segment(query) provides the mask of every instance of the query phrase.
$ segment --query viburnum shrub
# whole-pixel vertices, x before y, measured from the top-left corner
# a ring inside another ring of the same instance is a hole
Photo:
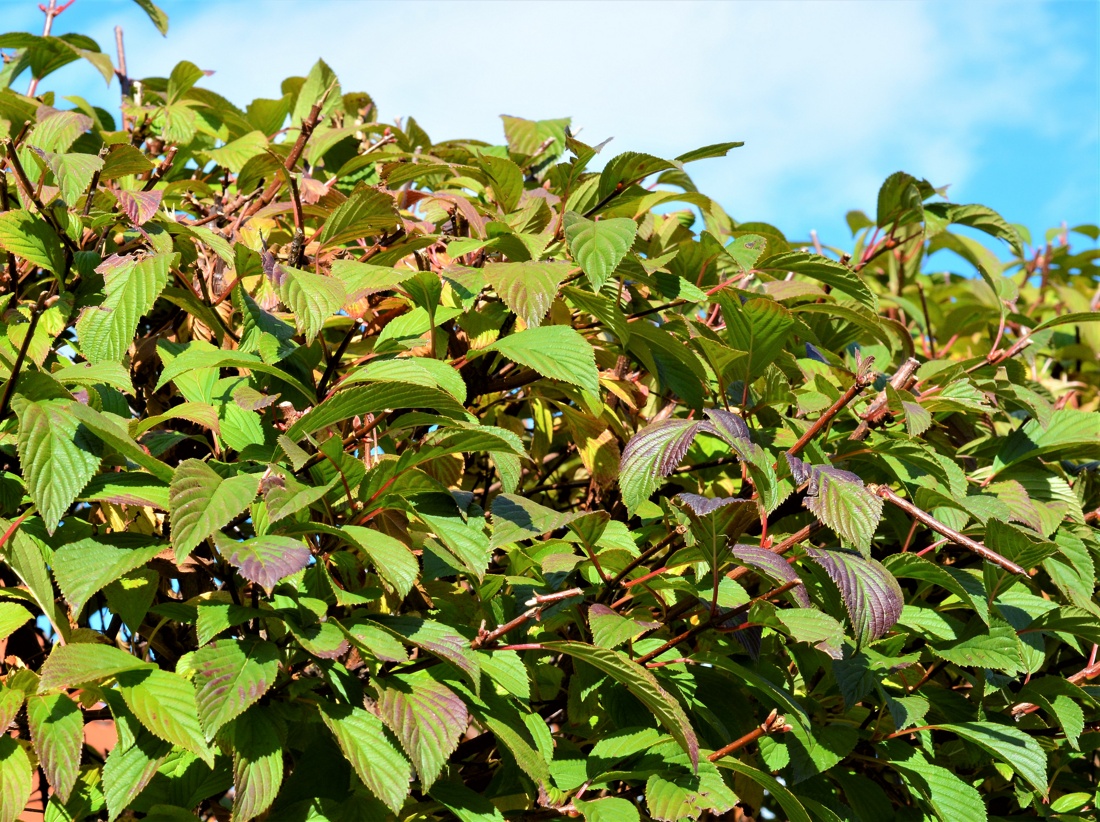
[[[627,151],[591,171],[599,150],[572,137],[568,120],[503,119],[506,144],[431,139],[413,119],[387,126],[367,94],[345,92],[323,61],[242,109],[200,85],[205,72],[184,61],[166,78],[131,79],[86,36],[7,34],[0,86],[2,314],[0,412],[0,633],[4,638],[0,699],[0,822],[12,822],[36,796],[48,819],[499,820],[504,818],[882,820],[1095,819],[1100,768],[1100,606],[1096,597],[1100,446],[1097,228],[1085,225],[1037,243],[986,206],[954,204],[928,182],[899,172],[882,184],[874,217],[851,211],[852,249],[791,242],[771,224],[736,221],[691,182],[690,163],[724,157],[738,142],[690,150],[671,160]],[[122,85],[121,116],[53,91],[30,97],[9,87],[82,58]],[[108,721],[118,742],[85,746],[85,724]]]

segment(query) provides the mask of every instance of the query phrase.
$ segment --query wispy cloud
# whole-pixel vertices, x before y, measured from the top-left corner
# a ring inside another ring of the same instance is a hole
[[[280,78],[305,73],[319,56],[330,62],[347,90],[369,90],[386,118],[414,115],[434,138],[463,136],[500,141],[499,113],[536,118],[571,115],[592,143],[614,135],[609,151],[637,150],[669,155],[712,142],[739,138],[747,144],[726,159],[707,161],[692,170],[701,188],[716,194],[735,218],[770,220],[798,236],[814,226],[841,234],[843,210],[854,205],[872,206],[880,180],[900,167],[945,185],[960,199],[978,199],[992,141],[1005,132],[1074,145],[1086,157],[1099,150],[1096,108],[1099,82],[1088,77],[1097,59],[1075,46],[1060,7],[1039,3],[709,2],[421,2],[417,3],[279,2],[188,4],[169,1],[173,30],[164,42],[127,7],[113,5],[91,22],[104,45],[117,15],[127,20],[130,64],[133,74],[166,74],[180,58],[218,72],[204,84],[242,104],[256,96],[277,96]],[[1100,210],[1100,196],[1087,171],[1075,181],[1052,183],[1035,198]],[[1075,94],[1079,104],[1051,110]]]

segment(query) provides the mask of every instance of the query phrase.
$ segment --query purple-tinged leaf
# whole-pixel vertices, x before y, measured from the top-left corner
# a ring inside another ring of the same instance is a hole
[[[799,579],[797,572],[782,556],[766,549],[753,546],[737,544],[730,548],[731,555],[744,564],[762,571],[769,577],[781,583],[791,582]],[[811,607],[811,602],[803,586],[796,586],[790,590],[791,595],[804,607]]]
[[[588,620],[592,635],[593,644],[599,647],[612,649],[632,639],[654,624],[643,625],[630,618],[619,614],[607,606],[599,603],[592,605],[588,612]]]
[[[333,734],[340,748],[362,782],[396,814],[404,803],[410,789],[411,766],[386,735],[384,725],[378,717],[362,708],[318,700],[322,720]]]
[[[274,682],[279,669],[279,650],[270,642],[252,642],[222,639],[198,650],[192,655],[190,666],[194,673],[199,718],[206,736],[210,739],[224,725],[241,714],[264,695]]]
[[[738,415],[725,409],[715,409],[707,409],[705,413],[709,419],[706,430],[727,441],[732,447],[742,443],[752,443],[750,430],[744,420]]]
[[[372,616],[372,620],[399,638],[452,664],[468,677],[476,691],[480,685],[480,665],[476,654],[469,649],[470,640],[457,633],[453,628],[436,621],[411,617],[383,616]]]
[[[60,688],[69,688],[114,676],[125,671],[151,669],[157,667],[116,647],[100,644],[79,643],[55,646],[40,670],[39,692]]]
[[[677,499],[686,505],[696,517],[704,517],[732,504],[748,502],[746,500],[735,497],[724,497],[710,498],[686,492],[678,495]]]
[[[27,715],[31,738],[43,769],[51,786],[62,802],[67,802],[79,774],[84,728],[83,716],[79,707],[65,694],[33,695],[27,697]]]
[[[865,489],[862,479],[854,473],[829,466],[811,466],[788,454],[787,459],[796,483],[808,483],[803,505],[815,514],[819,521],[831,529],[857,548],[864,557],[869,556],[871,543],[882,517],[883,499]]]
[[[543,647],[548,650],[566,654],[589,664],[621,684],[649,710],[688,754],[693,768],[698,769],[699,755],[698,740],[679,702],[662,687],[651,672],[619,652],[574,641],[556,641],[544,643]]]
[[[878,562],[851,553],[808,548],[807,555],[822,568],[837,587],[845,604],[856,638],[861,644],[882,637],[899,620],[904,602],[901,588],[891,573]]]
[[[377,703],[378,714],[395,735],[415,766],[423,790],[428,790],[438,777],[469,723],[468,710],[463,700],[445,685],[425,673],[412,676],[377,680],[379,691]]]
[[[790,454],[785,454],[786,458],[796,484],[801,485],[809,481],[812,474],[811,467],[805,462],[797,457]]]
[[[121,209],[134,224],[140,226],[147,222],[156,214],[160,206],[163,196],[163,190],[141,191],[129,191],[121,189],[115,192]]]
[[[229,563],[236,567],[243,578],[271,591],[279,581],[300,571],[307,566],[311,555],[308,546],[300,539],[274,535],[266,535],[235,543],[219,536],[216,540],[219,549]]]
[[[697,421],[676,419],[656,422],[641,430],[628,443],[621,458],[619,484],[628,510],[632,513],[656,490],[659,479],[669,475],[680,463],[703,424]]]

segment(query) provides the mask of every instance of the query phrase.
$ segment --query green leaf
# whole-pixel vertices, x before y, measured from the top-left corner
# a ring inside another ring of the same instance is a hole
[[[573,212],[566,212],[564,219],[564,234],[570,253],[584,271],[594,291],[598,293],[632,247],[637,231],[637,224],[629,218],[618,218],[593,221]]]
[[[26,211],[20,210],[12,210],[0,214],[0,248],[12,253],[40,267],[48,270],[60,277],[66,273],[64,255],[59,236],[49,224]]]
[[[555,325],[528,329],[505,337],[478,351],[479,355],[492,351],[498,352],[514,362],[531,368],[543,376],[578,386],[597,398],[599,394],[599,377],[596,367],[594,350],[587,340],[571,327]]]
[[[962,667],[983,668],[999,671],[1009,675],[1015,675],[1024,669],[1021,645],[1015,630],[1010,625],[993,623],[987,633],[983,633],[945,645],[936,645],[931,648],[932,652],[947,661]]]
[[[507,306],[530,327],[538,327],[548,312],[558,292],[559,286],[571,269],[570,264],[562,262],[529,262],[489,263],[483,268],[484,276]]]
[[[43,769],[51,786],[63,802],[67,801],[78,778],[84,731],[83,715],[79,707],[65,694],[33,695],[27,697],[27,715],[31,738]]]
[[[980,747],[995,758],[1002,760],[1043,796],[1047,796],[1047,755],[1036,740],[1018,728],[990,722],[967,722],[955,724],[942,724],[934,727],[952,732]]]
[[[985,206],[976,204],[964,205],[954,205],[946,203],[930,203],[923,206],[925,212],[930,213],[947,222],[966,226],[980,230],[1009,244],[1015,254],[1023,256],[1024,251],[1022,241],[1018,232],[997,212]]]
[[[152,170],[156,166],[145,154],[138,149],[128,144],[118,144],[111,147],[106,157],[101,174],[101,180],[108,181],[128,176],[143,174]]]
[[[0,641],[4,640],[19,628],[32,619],[33,615],[26,607],[16,603],[0,602]]]
[[[481,675],[479,657],[469,648],[470,640],[455,631],[452,627],[436,621],[407,616],[384,616],[380,615],[371,617],[373,622],[378,624],[395,636],[410,644],[436,656],[452,665],[468,679],[475,690],[479,688]]]
[[[287,305],[294,317],[298,330],[305,335],[307,344],[312,343],[328,318],[337,313],[343,307],[347,296],[343,283],[336,278],[282,265],[276,265],[277,277],[281,277],[279,288],[280,299]]]
[[[505,822],[505,818],[483,793],[476,792],[457,782],[435,782],[430,792],[430,796],[451,811],[460,822]]]
[[[55,154],[50,156],[49,165],[55,176],[63,199],[70,207],[74,206],[82,195],[87,191],[96,172],[101,171],[104,166],[104,160],[93,154]]]
[[[370,560],[379,576],[394,588],[398,595],[403,598],[411,591],[420,573],[420,567],[416,556],[406,545],[394,538],[378,530],[352,525],[344,525],[339,530],[340,536],[365,553]]]
[[[309,548],[301,539],[268,534],[241,541],[234,541],[215,533],[215,541],[219,551],[231,565],[237,568],[242,578],[259,585],[270,592],[279,581],[300,571],[308,565],[311,555]]]
[[[43,692],[55,689],[71,688],[82,684],[95,682],[129,671],[150,670],[156,667],[115,647],[98,644],[70,644],[55,646],[40,670],[39,691]]]
[[[632,639],[645,631],[645,626],[640,625],[632,619],[622,616],[605,605],[597,603],[590,607],[588,613],[588,619],[594,645],[601,648],[612,649]]]
[[[438,777],[468,726],[469,718],[465,702],[449,688],[426,673],[416,675],[376,680],[379,692],[377,703],[378,714],[398,739],[415,766],[423,790],[429,790]]]
[[[208,739],[212,738],[220,728],[239,716],[260,699],[273,685],[279,670],[280,655],[276,646],[269,642],[228,639],[220,639],[194,652],[190,665],[193,671],[199,719]]]
[[[731,149],[744,146],[744,142],[740,141],[727,142],[709,145],[687,152],[676,157],[676,161],[684,164],[695,161],[705,159],[725,157]]]
[[[688,754],[693,768],[699,768],[699,746],[694,732],[680,705],[668,692],[664,690],[649,671],[618,652],[571,641],[543,642],[544,649],[567,654],[591,665],[620,683],[650,711]]]
[[[782,274],[790,272],[819,281],[850,296],[872,310],[877,310],[877,299],[874,294],[862,280],[859,275],[846,266],[821,255],[802,252],[788,252],[767,257],[758,263],[757,269]]]
[[[757,769],[731,756],[726,756],[714,763],[720,768],[725,768],[750,779],[770,793],[783,810],[790,822],[812,822],[811,818],[797,797],[782,783],[766,772]]]
[[[150,454],[147,449],[136,443],[125,428],[115,422],[113,418],[79,402],[71,402],[64,412],[76,418],[84,429],[88,430],[98,439],[132,462],[148,471],[159,480],[166,483],[172,481],[173,469]]]
[[[168,31],[169,19],[167,14],[150,0],[133,0],[145,12],[161,34],[166,36]]]
[[[48,532],[52,534],[72,503],[99,469],[101,461],[99,444],[69,411],[73,403],[62,400],[49,400],[38,402],[17,398],[13,406],[19,418],[18,454],[26,480],[28,492],[41,513]]]
[[[508,494],[499,494],[492,503],[493,536],[490,544],[493,548],[520,540],[542,535],[564,528],[583,514],[578,512],[561,513],[519,496]]]
[[[321,247],[328,247],[393,229],[398,226],[399,220],[395,203],[390,195],[361,182],[353,191],[349,198],[332,212],[325,224],[319,239]]]
[[[678,466],[697,435],[704,427],[699,421],[672,419],[652,423],[632,437],[623,451],[620,466],[619,482],[625,504],[631,514],[653,494],[662,478],[667,476]]]
[[[135,569],[144,565],[163,550],[164,545],[156,544],[133,547],[111,544],[92,538],[87,538],[64,545],[54,552],[52,564],[53,573],[73,615],[79,615],[90,598],[109,584]]]
[[[923,753],[915,748],[892,742],[889,746],[889,764],[903,776],[907,785],[913,793],[925,800],[941,822],[957,822],[964,820],[983,822],[988,818],[986,809],[980,793],[949,770],[928,762]]]
[[[395,814],[399,812],[410,790],[411,765],[386,736],[382,720],[364,709],[318,700],[322,719],[336,738],[338,744],[360,779],[372,793],[384,802]]]
[[[1050,328],[1067,325],[1077,325],[1100,322],[1100,311],[1090,311],[1086,312],[1070,312],[1058,315],[1047,320],[1034,327],[1030,332],[1034,334]]]
[[[469,572],[481,579],[492,554],[489,540],[483,530],[483,521],[465,518],[450,494],[432,493],[417,495],[413,504],[417,516],[435,535],[447,550],[454,555]]]
[[[171,268],[179,265],[180,255],[176,253],[158,254],[140,259],[134,256],[110,259],[95,270],[103,275],[106,296],[100,305],[86,308],[77,322],[76,329],[82,352],[92,363],[122,360],[133,343],[138,321],[151,311],[157,299],[167,284]]]
[[[62,368],[52,373],[53,378],[64,385],[69,385],[73,384],[90,386],[99,385],[108,385],[128,394],[134,394],[133,387],[128,370],[117,362],[103,362],[96,364],[84,362],[70,365]]]
[[[1004,441],[994,460],[992,467],[994,475],[1011,466],[1028,459],[1062,453],[1075,459],[1100,459],[1100,414],[1064,407],[1054,412],[1048,424],[1044,427],[1036,418],[1015,429]]]
[[[239,174],[244,165],[252,158],[265,152],[268,146],[267,137],[260,131],[252,131],[220,147],[205,150],[204,154],[217,164],[226,168],[235,174]]]
[[[748,357],[734,361],[730,369],[733,378],[746,382],[755,381],[778,356],[785,344],[794,320],[790,312],[776,301],[762,298],[751,299],[743,304],[720,293],[719,299],[726,324],[726,337],[733,348],[747,353]]]
[[[5,734],[0,737],[0,822],[14,822],[21,817],[30,798],[32,787],[32,766],[26,751],[16,738]]]
[[[172,749],[171,745],[141,728],[134,743],[128,746],[116,745],[109,754],[102,769],[102,782],[109,822],[114,822],[149,783]]]
[[[308,401],[315,400],[316,390],[308,388],[295,377],[283,370],[266,363],[258,356],[214,348],[207,342],[191,342],[184,351],[173,358],[164,368],[156,386],[158,390],[183,375],[196,370],[207,368],[243,368],[272,375],[294,388]]]
[[[233,761],[233,782],[235,793],[232,811],[233,819],[239,822],[247,822],[265,812],[275,800],[283,781],[284,767],[283,759],[284,743],[268,710],[258,707],[248,711],[236,718],[228,730],[227,737],[232,741]]]
[[[287,429],[286,436],[295,443],[307,435],[357,416],[364,417],[368,414],[378,414],[388,410],[398,410],[424,408],[465,417],[465,410],[450,393],[426,386],[388,382],[381,382],[365,386],[355,386],[338,392],[305,414]]]
[[[489,178],[489,182],[493,191],[493,198],[505,214],[514,211],[524,191],[524,178],[522,169],[509,159],[490,155],[484,155],[478,158],[478,162]]]
[[[195,458],[181,462],[173,475],[169,492],[172,542],[175,548],[177,561],[181,560],[206,539],[212,536],[246,508],[256,498],[260,477],[254,474],[241,474],[225,480],[205,463]]]
[[[653,174],[678,167],[676,163],[646,154],[634,152],[627,152],[617,156],[608,162],[599,178],[598,199],[602,201]]]
[[[573,804],[587,822],[637,822],[640,818],[639,813],[635,805],[625,799],[614,797],[607,797],[589,801],[574,800]]]
[[[117,677],[121,693],[127,705],[140,722],[154,735],[195,754],[212,768],[214,754],[205,741],[199,721],[195,690],[191,682],[177,674],[159,669],[122,671]]]

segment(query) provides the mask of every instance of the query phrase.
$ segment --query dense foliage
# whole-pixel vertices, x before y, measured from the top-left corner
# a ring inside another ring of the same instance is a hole
[[[851,251],[792,243],[773,225],[734,220],[692,184],[688,164],[723,157],[739,142],[697,149],[670,160],[627,151],[592,172],[598,151],[570,135],[568,120],[504,119],[505,145],[431,139],[413,119],[386,126],[368,94],[345,92],[324,62],[242,109],[200,86],[204,71],[184,61],[166,78],[129,79],[88,37],[6,34],[0,86],[2,315],[0,413],[0,635],[4,636],[0,718],[0,822],[12,822],[42,785],[50,822],[137,815],[152,819],[480,820],[582,816],[589,821],[752,817],[802,820],[1094,818],[1100,770],[1098,532],[1100,429],[1097,229],[1086,225],[1036,243],[986,206],[953,204],[928,182],[899,172],[883,183],[875,216],[850,212]],[[10,86],[84,57],[123,86],[121,119],[76,97],[26,96]],[[109,719],[118,737],[105,759],[84,741],[84,724]]]

